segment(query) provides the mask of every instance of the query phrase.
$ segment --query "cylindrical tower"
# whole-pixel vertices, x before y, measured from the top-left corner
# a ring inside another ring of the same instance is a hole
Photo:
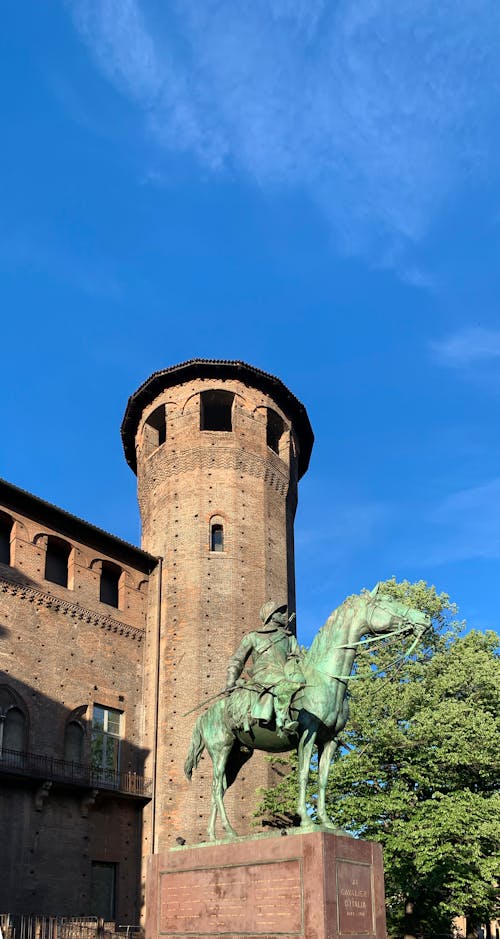
[[[194,360],[154,373],[129,400],[121,430],[127,461],[137,474],[143,549],[162,558],[162,575],[156,591],[150,591],[146,672],[145,746],[150,750],[156,776],[155,799],[144,825],[150,852],[171,846],[180,835],[192,843],[204,840],[210,801],[211,765],[206,754],[189,785],[183,777],[183,765],[197,713],[185,714],[224,688],[227,662],[245,633],[258,625],[259,606],[268,598],[287,598],[290,611],[295,609],[293,524],[297,501],[297,481],[307,468],[314,438],[305,408],[278,379],[243,362]],[[249,832],[256,801],[256,786],[269,785],[269,770],[262,754],[255,753],[225,797],[229,816],[240,834]]]

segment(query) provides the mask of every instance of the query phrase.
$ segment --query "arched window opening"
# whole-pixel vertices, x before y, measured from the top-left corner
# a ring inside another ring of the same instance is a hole
[[[166,412],[165,405],[160,405],[150,414],[146,420],[144,428],[147,449],[148,453],[152,452],[166,441]]]
[[[8,750],[21,751],[25,750],[26,736],[26,718],[20,708],[14,706],[9,708],[5,714],[3,732],[2,749]]]
[[[224,552],[224,536],[223,525],[219,523],[212,523],[210,527],[210,550],[213,552]]]
[[[102,566],[100,582],[100,601],[116,608],[119,606],[119,584],[121,573],[121,569],[116,565],[111,562],[103,561]]]
[[[45,579],[53,583],[66,587],[68,586],[68,567],[71,550],[71,545],[61,539],[52,536],[48,536],[47,541],[45,568]]]
[[[81,724],[75,721],[71,721],[66,725],[64,741],[64,760],[74,762],[81,763],[83,758],[83,746],[85,733]]]
[[[271,448],[275,453],[279,454],[280,441],[285,429],[285,425],[280,415],[270,408],[267,408],[267,414],[266,437],[267,446]]]
[[[0,511],[0,563],[11,565],[11,542],[13,525],[13,521],[11,517]]]
[[[205,431],[223,431],[228,432],[232,431],[232,409],[234,398],[234,393],[221,390],[209,390],[201,393],[200,412],[200,430]]]

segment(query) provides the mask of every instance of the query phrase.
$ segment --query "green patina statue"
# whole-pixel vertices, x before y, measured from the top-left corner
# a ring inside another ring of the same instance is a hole
[[[218,814],[228,837],[236,837],[225,810],[223,798],[227,785],[226,770],[230,757],[233,771],[245,763],[254,749],[275,753],[296,749],[299,757],[299,788],[297,811],[304,829],[314,828],[306,804],[306,790],[313,747],[318,749],[318,789],[317,814],[320,824],[333,828],[325,808],[325,794],[330,764],[338,744],[338,736],[348,720],[347,685],[358,649],[364,637],[381,638],[397,633],[413,632],[417,638],[430,626],[430,618],[424,613],[407,607],[403,602],[379,593],[378,585],[373,591],[350,597],[333,612],[315,638],[309,650],[303,654],[289,629],[286,605],[270,601],[261,608],[262,627],[246,635],[229,663],[226,691],[196,721],[185,766],[186,776],[190,779],[204,749],[208,751],[213,763],[212,801],[208,827],[209,840],[216,840],[215,825]],[[251,658],[252,662],[247,679],[240,677],[246,663]]]
[[[241,688],[255,691],[254,695],[234,695],[231,710],[232,716],[242,731],[248,731],[259,720],[271,725],[274,717],[276,732],[283,739],[287,739],[287,734],[295,732],[299,725],[290,715],[291,700],[297,690],[306,683],[300,665],[301,651],[296,639],[288,628],[287,604],[269,601],[262,606],[260,613],[262,627],[246,635],[229,663],[226,690],[231,693]],[[252,662],[248,680],[243,681],[239,678],[247,661],[251,656]]]

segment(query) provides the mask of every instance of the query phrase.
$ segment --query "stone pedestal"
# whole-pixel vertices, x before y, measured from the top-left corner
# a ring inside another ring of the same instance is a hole
[[[291,939],[298,936],[307,939],[334,939],[344,936],[354,939],[386,939],[382,853],[380,845],[339,836],[324,830],[313,832],[266,836],[175,849],[151,856],[148,870],[146,939],[169,937],[188,939],[204,936],[245,937],[249,939]]]

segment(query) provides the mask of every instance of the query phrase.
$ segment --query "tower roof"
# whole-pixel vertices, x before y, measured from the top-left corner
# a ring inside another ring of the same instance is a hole
[[[164,389],[183,383],[196,378],[235,379],[260,390],[271,397],[291,420],[298,438],[300,450],[298,464],[299,478],[305,473],[308,467],[314,439],[313,433],[305,407],[278,378],[242,361],[198,359],[193,359],[153,373],[129,398],[121,428],[121,434],[126,460],[135,473],[137,469],[135,446],[135,439],[140,419],[145,408],[149,406]]]

